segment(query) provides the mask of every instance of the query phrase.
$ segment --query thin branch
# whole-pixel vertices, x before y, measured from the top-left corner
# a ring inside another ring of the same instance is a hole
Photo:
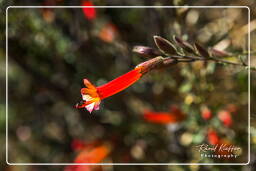
[[[144,71],[145,73],[153,69],[165,67],[167,67],[170,65],[175,64],[180,62],[184,62],[207,61],[213,61],[217,63],[223,64],[227,64],[237,66],[243,67],[246,69],[252,70],[256,71],[256,66],[250,66],[241,58],[241,54],[237,55],[234,54],[230,55],[230,53],[225,53],[221,51],[218,51],[218,55],[219,57],[221,53],[221,56],[225,58],[229,57],[233,57],[235,56],[240,59],[241,63],[233,62],[214,56],[214,54],[210,53],[207,49],[197,43],[194,43],[194,46],[178,37],[174,36],[174,41],[176,44],[176,46],[172,43],[166,39],[163,38],[159,36],[154,36],[154,40],[159,50],[163,55],[160,55],[147,61],[138,65],[144,67]],[[133,52],[135,52],[145,57],[149,57],[153,55],[155,50],[153,48],[149,47],[142,46],[138,46],[133,49]],[[191,55],[182,54],[181,55],[180,50],[184,51],[185,54],[186,52]],[[215,54],[216,56],[216,51]]]
[[[137,67],[143,66],[143,73],[146,73],[150,71],[155,69],[166,68],[172,65],[183,62],[187,62],[188,63],[198,61],[212,61],[223,64],[228,64],[238,66],[245,67],[249,69],[254,70],[256,71],[256,68],[254,67],[249,67],[247,64],[237,63],[232,62],[224,60],[211,57],[206,58],[199,56],[173,56],[165,57],[160,56],[153,58],[137,65]]]
[[[225,60],[213,57],[209,57],[207,58],[200,56],[179,56],[173,55],[175,56],[168,56],[171,58],[177,59],[178,61],[183,62],[193,62],[198,60],[207,61],[211,61],[209,60],[219,63],[224,64],[228,64],[238,66],[245,67],[249,69],[254,70],[256,71],[256,67],[250,66],[248,64],[244,63],[238,63]],[[187,59],[188,60],[183,60],[183,59]]]

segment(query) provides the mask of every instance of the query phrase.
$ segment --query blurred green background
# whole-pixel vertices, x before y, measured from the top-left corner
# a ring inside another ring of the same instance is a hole
[[[212,47],[221,48],[235,55],[227,60],[239,62],[236,56],[247,53],[247,39],[248,9],[200,9],[179,8],[175,9],[153,8],[136,9],[132,8],[96,8],[93,18],[86,16],[81,8],[65,9],[23,9],[9,8],[8,13],[8,88],[9,106],[8,110],[9,138],[8,161],[12,163],[27,163],[31,162],[52,163],[72,163],[77,153],[72,149],[71,144],[73,140],[79,140],[87,142],[99,141],[112,145],[111,152],[104,161],[116,163],[120,162],[135,163],[166,163],[207,163],[248,162],[248,70],[242,67],[236,67],[209,62],[205,63],[201,62],[175,65],[166,69],[152,72],[146,75],[135,84],[122,92],[106,99],[102,103],[99,111],[95,111],[91,114],[82,109],[73,109],[74,104],[81,100],[80,89],[84,86],[81,79],[86,78],[96,85],[101,85],[131,70],[138,64],[148,59],[133,53],[132,48],[136,45],[142,45],[154,47],[153,35],[159,35],[171,41],[174,34],[190,42],[198,42],[206,47]],[[103,170],[219,170],[225,167],[230,170],[247,170],[252,169],[255,162],[256,135],[255,104],[255,71],[251,71],[251,149],[251,166],[160,166],[122,166],[102,167]],[[221,159],[200,158],[198,151],[195,147],[203,143],[208,143],[207,134],[209,129],[215,130],[221,138],[242,149],[238,159],[227,160]],[[143,118],[143,111],[147,109],[156,112],[168,112],[170,104],[178,106],[187,116],[184,121],[168,125],[150,123]],[[93,1],[93,5],[217,5],[219,1],[211,1],[196,3],[181,1],[124,1],[99,1]],[[0,121],[0,143],[5,145],[5,50],[3,46],[0,50],[0,62],[1,68],[0,79],[2,84],[0,110],[1,114]],[[2,11],[9,5],[81,5],[83,1],[46,0],[42,1],[27,0],[22,3],[18,1],[0,1]],[[256,47],[254,43],[256,39],[255,3],[251,1],[235,1],[220,5],[248,5],[252,7],[251,18],[251,65],[256,66],[255,53]],[[231,104],[236,107],[236,111],[231,115],[233,123],[229,127],[222,123],[217,112],[225,110]],[[6,167],[2,165],[4,170],[63,170],[62,166],[18,166]],[[202,117],[201,109],[206,106],[211,110],[212,118],[208,121]],[[1,16],[1,42],[4,42],[4,33],[5,19]],[[5,149],[1,148],[1,153],[5,154]],[[0,160],[4,162],[5,156]]]

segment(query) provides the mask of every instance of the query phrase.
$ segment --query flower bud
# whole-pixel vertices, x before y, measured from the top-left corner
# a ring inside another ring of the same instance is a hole
[[[149,58],[155,57],[160,55],[162,54],[158,51],[152,48],[144,46],[134,46],[133,50],[132,51],[144,57]]]
[[[141,73],[144,74],[145,74],[153,69],[157,68],[158,67],[162,64],[163,64],[164,58],[161,56],[157,56],[159,57],[156,57],[152,59],[146,61],[136,66],[136,68],[140,67],[141,69]]]

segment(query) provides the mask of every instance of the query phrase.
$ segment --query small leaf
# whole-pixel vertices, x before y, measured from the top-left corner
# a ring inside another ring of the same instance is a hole
[[[147,58],[151,58],[153,57],[160,56],[161,54],[159,51],[150,47],[142,46],[134,46],[133,50],[132,51],[138,54]]]
[[[211,51],[212,56],[219,57],[226,57],[230,55],[228,52],[223,51],[212,48]]]
[[[176,44],[178,45],[186,51],[186,52],[195,54],[196,56],[196,52],[192,45],[186,41],[185,41],[180,38],[176,36],[173,37],[173,38]]]
[[[177,51],[176,47],[169,41],[159,36],[154,36],[154,39],[155,43],[159,49],[159,50],[165,54],[174,55],[174,54],[178,54]]]
[[[203,47],[197,43],[193,44],[195,45],[195,47],[200,55],[203,57],[207,58],[210,57],[210,56],[207,50]]]

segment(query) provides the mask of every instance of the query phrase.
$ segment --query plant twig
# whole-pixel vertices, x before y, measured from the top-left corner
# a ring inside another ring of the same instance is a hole
[[[250,66],[244,61],[240,58],[241,63],[233,62],[223,59],[223,58],[234,57],[234,54],[227,53],[223,51],[218,51],[218,52],[217,56],[212,52],[210,53],[207,49],[197,43],[194,43],[194,46],[178,37],[174,36],[174,40],[176,44],[176,46],[172,43],[166,39],[163,38],[159,36],[154,36],[154,40],[158,48],[162,54],[157,53],[157,57],[151,59],[139,65],[143,65],[145,69],[145,73],[153,69],[161,68],[170,66],[171,65],[176,64],[180,62],[184,62],[207,61],[213,61],[217,63],[223,64],[227,64],[237,66],[243,67],[246,69],[252,70],[256,71],[256,67]],[[133,51],[143,56],[151,56],[155,54],[156,56],[156,53],[151,53],[154,52],[158,52],[154,49],[149,47],[141,46],[137,46]],[[182,54],[179,49],[183,49]],[[224,57],[222,58],[217,57],[218,55],[219,56]],[[238,55],[239,58],[242,55]]]

